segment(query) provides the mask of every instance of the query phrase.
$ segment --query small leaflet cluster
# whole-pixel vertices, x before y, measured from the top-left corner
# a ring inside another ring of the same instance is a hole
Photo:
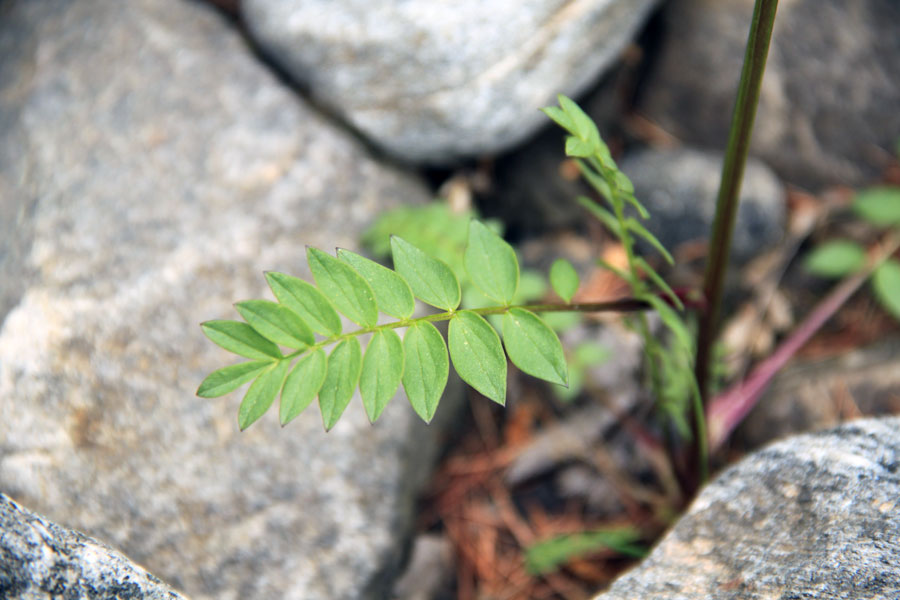
[[[807,270],[813,274],[825,278],[839,278],[863,271],[866,267],[867,257],[865,248],[855,241],[837,238],[818,247],[807,257],[805,265]],[[888,186],[879,186],[862,191],[855,197],[852,208],[856,215],[876,228],[892,231],[895,236],[900,235],[900,187]],[[875,266],[871,281],[874,295],[884,309],[900,321],[900,261],[889,257],[881,263]]]
[[[415,412],[428,423],[433,417],[448,379],[450,360],[461,379],[495,402],[505,404],[507,357],[523,372],[556,384],[567,385],[567,366],[559,338],[533,311],[512,304],[519,284],[519,266],[513,248],[479,220],[470,221],[464,264],[472,283],[497,306],[460,311],[460,283],[449,266],[395,235],[390,241],[394,270],[341,248],[336,257],[315,248],[307,248],[307,259],[315,284],[282,273],[270,272],[265,276],[277,301],[249,300],[234,305],[245,321],[215,320],[200,325],[211,342],[250,360],[214,371],[201,384],[197,392],[200,397],[219,397],[252,381],[239,407],[238,422],[242,431],[262,416],[280,395],[279,420],[285,426],[317,398],[326,431],[336,424],[358,388],[368,418],[374,423],[401,385]],[[413,319],[417,299],[444,312]],[[501,315],[502,342],[496,330],[482,315]],[[449,320],[447,342],[432,323]],[[341,314],[360,328],[344,333]],[[379,325],[379,312],[396,320]],[[368,335],[364,352],[359,338]],[[406,328],[402,339],[395,330]]]

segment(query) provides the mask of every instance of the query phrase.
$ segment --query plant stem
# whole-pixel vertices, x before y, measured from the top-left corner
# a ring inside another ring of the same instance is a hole
[[[731,240],[739,202],[739,193],[749,148],[753,126],[777,8],[778,0],[756,0],[743,65],[722,172],[703,288],[708,309],[700,315],[695,374],[704,403],[707,397],[709,369],[721,308],[725,275],[729,259]]]
[[[309,351],[354,337],[383,330],[409,327],[420,323],[445,321],[450,319],[458,312],[470,312],[485,316],[505,313],[514,308],[520,308],[535,312],[640,312],[653,308],[646,301],[634,298],[625,298],[606,302],[559,304],[533,304],[489,307],[448,311],[411,319],[405,319],[376,326],[363,328],[350,332],[329,337],[313,345],[296,351],[285,356],[284,359],[290,359]]]

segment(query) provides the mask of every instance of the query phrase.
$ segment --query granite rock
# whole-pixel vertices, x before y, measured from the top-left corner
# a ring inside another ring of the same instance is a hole
[[[116,598],[124,600],[177,600],[185,598],[121,554],[105,545],[78,532],[57,525],[22,507],[4,495],[0,493],[0,597],[9,600],[32,600],[64,597],[73,599]]]
[[[900,132],[900,37],[897,33],[900,5],[894,0],[795,0],[779,4],[751,149],[789,182],[817,189],[831,183],[860,184],[871,181],[890,160]],[[646,79],[638,109],[686,143],[724,149],[731,116],[754,0],[673,0],[665,8],[665,34],[656,64]]]
[[[526,138],[547,120],[537,109],[554,103],[556,93],[577,94],[595,81],[617,58],[657,2],[653,0],[598,0],[521,2],[514,0],[484,2],[480,0],[416,2],[356,0],[338,3],[323,0],[243,0],[242,11],[250,33],[266,54],[315,97],[374,143],[407,162],[444,163],[465,156],[498,152]]]
[[[759,451],[726,470],[703,490],[684,516],[640,565],[616,581],[608,592],[595,597],[599,600],[650,598],[658,600],[801,598],[832,599],[855,598],[900,598],[900,417],[854,421],[828,431],[794,437]]]
[[[422,184],[371,159],[363,147],[302,102],[257,60],[215,10],[195,2],[29,0],[2,4],[0,20],[0,188],[16,195],[14,212],[29,226],[17,253],[4,254],[4,273],[18,273],[17,279],[0,279],[1,297],[11,299],[0,333],[0,490],[47,518],[105,541],[196,599],[276,598],[321,599],[385,597],[400,563],[416,494],[434,456],[436,428],[423,426],[400,395],[371,427],[357,398],[337,426],[326,435],[314,406],[283,430],[272,413],[242,434],[237,429],[238,394],[210,401],[193,395],[204,375],[234,359],[205,340],[197,324],[211,318],[235,318],[232,301],[266,296],[264,268],[308,276],[303,246],[351,248],[379,210],[429,197]]]
[[[681,148],[670,150],[645,149],[626,156],[620,163],[620,167],[634,183],[636,197],[644,204],[652,217],[644,225],[670,250],[685,242],[707,239],[714,217],[722,164],[721,155],[689,149]],[[773,172],[758,161],[750,160],[746,167],[740,194],[740,204],[732,242],[731,259],[739,263],[748,260],[770,245],[779,241],[785,232],[785,189]]]

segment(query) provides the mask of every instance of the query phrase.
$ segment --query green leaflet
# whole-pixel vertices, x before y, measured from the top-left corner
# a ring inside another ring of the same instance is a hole
[[[674,265],[674,259],[657,238],[635,219],[633,217],[629,217],[625,222],[626,227],[631,231],[644,239],[659,252],[670,265]]]
[[[527,548],[525,554],[527,571],[532,574],[539,575],[553,572],[571,559],[604,550],[611,550],[626,556],[638,558],[647,555],[647,549],[638,543],[641,538],[640,532],[631,526],[601,530],[562,535],[533,544]]]
[[[560,93],[557,97],[560,106],[565,113],[570,119],[573,127],[569,130],[572,134],[598,148],[602,142],[596,126],[587,114],[573,101]]]
[[[643,258],[639,256],[635,258],[635,262],[658,288],[669,297],[675,307],[679,310],[684,310],[684,306],[681,300],[668,284]]]
[[[314,343],[314,337],[311,329],[298,315],[283,305],[265,300],[250,300],[235,304],[235,307],[252,328],[268,339],[278,344],[296,349],[302,349]]]
[[[561,258],[555,261],[551,266],[549,274],[550,283],[553,289],[566,303],[570,303],[578,288],[579,284],[579,278],[577,272],[570,262]]]
[[[865,265],[865,250],[857,243],[847,240],[834,240],[816,247],[806,258],[803,265],[807,271],[816,276],[827,278],[839,278],[858,271]]]
[[[577,198],[577,202],[589,211],[594,216],[599,220],[615,235],[620,238],[622,237],[621,227],[615,216],[602,206],[587,197],[582,196]]]
[[[384,330],[374,333],[367,346],[363,361],[359,386],[363,404],[370,421],[374,423],[379,417],[388,403],[394,396],[400,384],[404,368],[404,354],[403,345],[399,336],[392,330]]]
[[[664,325],[666,325],[674,335],[676,340],[682,351],[692,356],[693,351],[693,339],[682,320],[675,310],[659,297],[653,294],[649,294],[641,297],[641,299],[647,301],[654,309],[660,317]]]
[[[213,320],[202,323],[201,327],[204,333],[210,340],[224,349],[247,358],[271,360],[281,358],[282,355],[277,345],[263,337],[247,324],[242,322],[226,320]]]
[[[408,328],[403,340],[405,362],[402,383],[407,396],[414,410],[426,422],[430,422],[434,415],[449,376],[449,362],[446,347],[442,336],[431,323],[422,322]]]
[[[488,297],[505,305],[509,305],[515,297],[519,280],[519,267],[515,252],[509,244],[485,225],[476,220],[471,220],[469,227],[468,244],[464,254],[465,267],[472,282]]]
[[[415,302],[412,291],[406,281],[395,272],[383,266],[360,255],[344,249],[338,249],[338,258],[347,263],[369,283],[373,291],[378,309],[387,314],[402,319],[407,319],[413,314],[415,307]]]
[[[358,339],[354,337],[341,341],[330,354],[327,361],[327,373],[323,384],[319,392],[319,404],[323,419],[323,423],[326,431],[330,430],[337,422],[349,403],[357,386],[360,377],[362,358],[361,348]]]
[[[491,325],[477,313],[462,311],[455,314],[449,324],[448,342],[450,355],[454,366],[461,379],[487,397],[501,405],[505,405],[506,395],[506,385],[507,363],[499,337]]]
[[[327,360],[323,350],[319,348],[302,357],[288,375],[283,388],[280,402],[279,419],[282,426],[287,424],[308,407],[311,402],[318,394],[325,380]]]
[[[853,209],[860,217],[877,226],[885,226],[900,225],[900,187],[881,186],[870,188],[859,193],[853,203]]]
[[[513,308],[503,316],[502,330],[506,350],[513,364],[526,373],[553,383],[567,385],[568,377],[568,369],[562,347],[558,337],[536,314],[521,308]]]
[[[337,309],[351,320],[364,327],[371,327],[377,324],[377,308],[373,291],[363,277],[347,264],[316,248],[307,247],[308,262],[314,279],[324,295],[329,298]]]
[[[243,431],[262,416],[268,409],[281,389],[291,361],[286,359],[273,364],[270,368],[257,378],[248,390],[241,403],[238,415],[239,428]]]
[[[277,272],[267,272],[265,275],[269,285],[277,299],[288,308],[300,316],[310,327],[315,332],[327,336],[340,334],[342,327],[340,317],[327,299],[315,286],[301,279]]]
[[[252,380],[263,370],[272,365],[272,361],[250,361],[229,366],[217,370],[208,375],[200,385],[196,393],[199,397],[210,398],[219,397],[236,389],[245,383]]]
[[[880,265],[873,274],[872,284],[876,296],[884,308],[895,318],[900,320],[900,262],[890,258]]]
[[[459,283],[449,266],[443,262],[429,256],[411,244],[396,236],[392,236],[391,241],[392,253],[395,269],[399,275],[407,281],[415,296],[428,304],[449,311],[455,310],[459,306],[461,295]]]

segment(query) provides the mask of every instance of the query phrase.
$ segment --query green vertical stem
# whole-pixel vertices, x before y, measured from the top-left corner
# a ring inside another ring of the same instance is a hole
[[[703,288],[706,301],[706,309],[700,316],[695,374],[704,402],[708,395],[708,382],[713,343],[716,337],[721,308],[725,276],[729,260],[731,241],[739,203],[739,195],[748,151],[777,8],[778,0],[756,0],[729,136],[722,172]]]

